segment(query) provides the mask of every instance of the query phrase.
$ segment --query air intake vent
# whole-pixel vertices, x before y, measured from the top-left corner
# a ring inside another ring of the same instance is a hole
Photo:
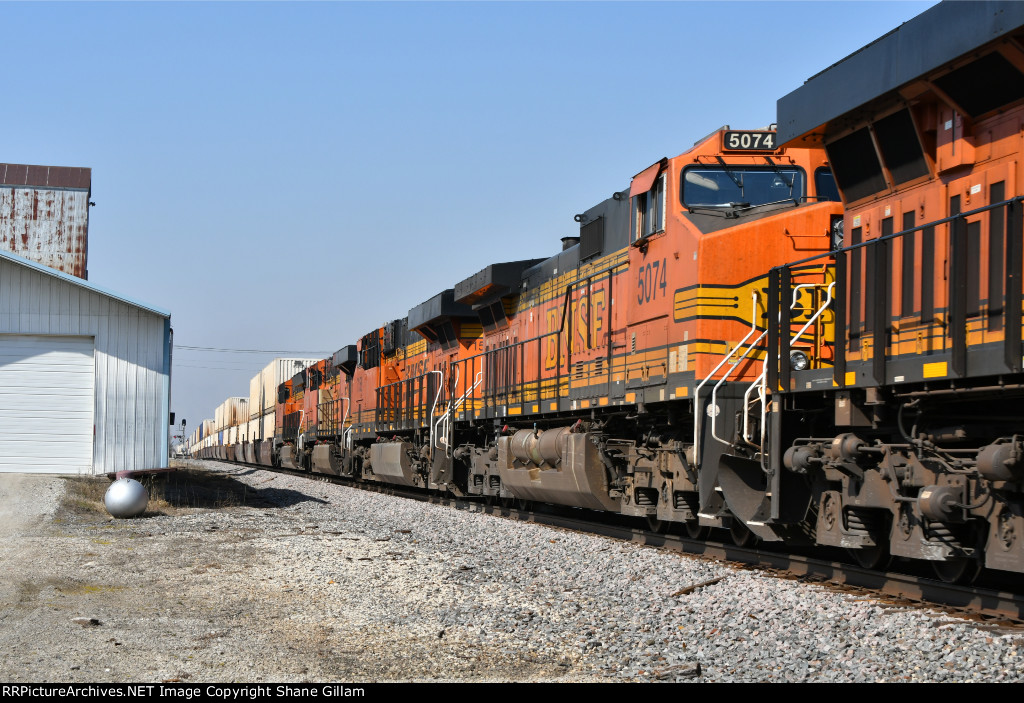
[[[580,227],[580,247],[579,252],[581,262],[598,255],[602,252],[604,241],[604,217],[600,217]]]
[[[868,128],[863,128],[826,146],[835,178],[847,201],[854,201],[886,189],[886,184]]]
[[[903,110],[876,122],[874,129],[883,158],[896,184],[900,184],[928,174],[928,167],[910,115],[909,110]]]
[[[1008,104],[1024,97],[1024,76],[1006,59],[998,53],[992,53],[933,81],[935,85],[950,96],[962,108],[975,117]]]

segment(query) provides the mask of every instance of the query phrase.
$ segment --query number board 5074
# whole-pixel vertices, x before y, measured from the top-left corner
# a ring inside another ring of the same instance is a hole
[[[723,149],[731,151],[760,151],[771,152],[777,149],[776,131],[725,131],[723,142]]]

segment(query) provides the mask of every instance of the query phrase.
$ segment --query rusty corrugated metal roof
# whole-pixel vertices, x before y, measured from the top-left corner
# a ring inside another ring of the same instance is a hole
[[[91,168],[81,167],[64,167],[0,163],[0,185],[17,186],[27,186],[91,190]]]

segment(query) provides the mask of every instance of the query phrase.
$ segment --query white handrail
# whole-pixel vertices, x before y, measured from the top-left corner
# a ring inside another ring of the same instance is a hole
[[[728,378],[732,373],[749,355],[767,334],[766,330],[753,342],[748,346],[747,350],[740,358],[735,361],[722,378],[714,387],[712,392],[711,399],[712,407],[717,407],[717,392],[720,387]],[[732,443],[717,436],[716,429],[717,412],[711,414],[712,423],[711,428],[712,437],[721,443],[731,446]]]
[[[345,422],[347,418],[350,406],[350,397],[339,397],[338,400],[348,401],[343,405],[344,411],[343,415],[339,429],[341,434],[344,435],[345,431]]]
[[[762,372],[754,381],[744,394],[744,425],[742,439],[750,446],[759,449],[763,446],[763,430],[766,413],[766,370],[768,355],[766,354],[762,364]],[[761,404],[762,430],[761,445],[755,444],[749,439],[749,414],[746,410],[749,404],[749,394],[755,387],[759,387],[759,400]],[[821,284],[798,284],[793,290],[790,310],[796,307],[800,290],[806,288],[814,288]]]
[[[766,355],[762,368],[762,372],[746,391],[744,395],[744,419],[743,440],[753,447],[761,450],[764,446],[766,434],[767,404],[766,368],[768,356]],[[760,445],[754,444],[749,438],[749,413],[745,411],[749,403],[748,399],[751,392],[755,387],[759,387],[759,398],[761,405]],[[790,345],[798,341],[801,335],[819,318],[832,302],[835,283],[834,281],[826,287],[826,299],[815,313],[790,340]],[[801,284],[793,288],[793,297],[790,309],[794,308],[797,302],[799,291],[805,288],[820,288],[822,284]],[[783,363],[780,354],[776,359],[777,363]],[[760,460],[764,469],[764,455]]]
[[[435,434],[436,424],[434,420],[434,415],[439,398],[444,385],[444,374],[442,370],[427,371],[428,374],[438,374],[440,378],[437,391],[435,398],[432,404],[429,418],[430,430],[430,458],[432,459],[435,442]]]
[[[764,419],[766,395],[764,382],[766,377],[765,363],[762,364],[762,372],[748,388],[744,395],[744,422],[742,438],[749,446],[760,449],[762,445],[756,444],[750,440],[749,436],[750,432],[749,423],[750,414],[747,410],[750,404],[749,396],[756,387],[759,391],[759,402],[761,403],[762,417],[762,423]]]
[[[445,434],[446,456],[450,457],[451,447],[452,442],[450,435],[453,424],[452,420],[460,407],[472,393],[482,382],[483,371],[479,371],[475,376],[473,385],[459,398],[451,404],[446,414]]]
[[[813,316],[805,324],[791,339],[790,343],[791,345],[798,340],[801,335],[811,326],[830,304],[832,300],[832,293],[836,283],[834,281],[828,285],[826,292],[827,295],[826,300]],[[794,305],[795,307],[796,290],[794,288]],[[815,284],[802,284],[805,286]]]
[[[456,412],[468,397],[482,382],[483,371],[479,371],[476,375],[473,385],[459,398],[454,402],[449,412],[452,413]]]
[[[450,430],[449,424],[450,422],[450,412],[452,403],[450,402],[446,408],[444,413],[437,424],[441,426],[443,422],[443,428],[438,434],[441,444],[445,448],[446,454],[450,448],[448,438]],[[461,367],[456,365],[455,369],[454,382],[452,385],[452,392],[457,388],[461,374]]]
[[[752,312],[751,329],[743,339],[731,350],[724,355],[721,362],[696,386],[694,393],[694,437],[693,441],[694,461],[695,469],[699,462],[700,456],[700,444],[699,439],[703,414],[699,407],[699,391],[728,360],[731,355],[744,344],[756,332],[757,314],[757,301],[760,293],[755,289],[752,293]]]

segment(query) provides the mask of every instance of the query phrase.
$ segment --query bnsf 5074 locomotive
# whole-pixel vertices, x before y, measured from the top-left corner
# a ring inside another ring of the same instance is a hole
[[[779,102],[779,129],[714,131],[683,154],[654,162],[611,198],[576,216],[581,228],[554,257],[492,264],[298,374],[278,389],[275,432],[259,451],[241,452],[262,462],[504,501],[539,501],[645,516],[655,530],[678,523],[694,538],[712,527],[728,528],[739,543],[754,539],[847,547],[864,565],[878,566],[893,556],[930,561],[945,580],[969,580],[982,568],[1024,572],[1024,375],[1022,371],[1022,132],[1024,128],[1024,3],[942,3],[817,76]]]

